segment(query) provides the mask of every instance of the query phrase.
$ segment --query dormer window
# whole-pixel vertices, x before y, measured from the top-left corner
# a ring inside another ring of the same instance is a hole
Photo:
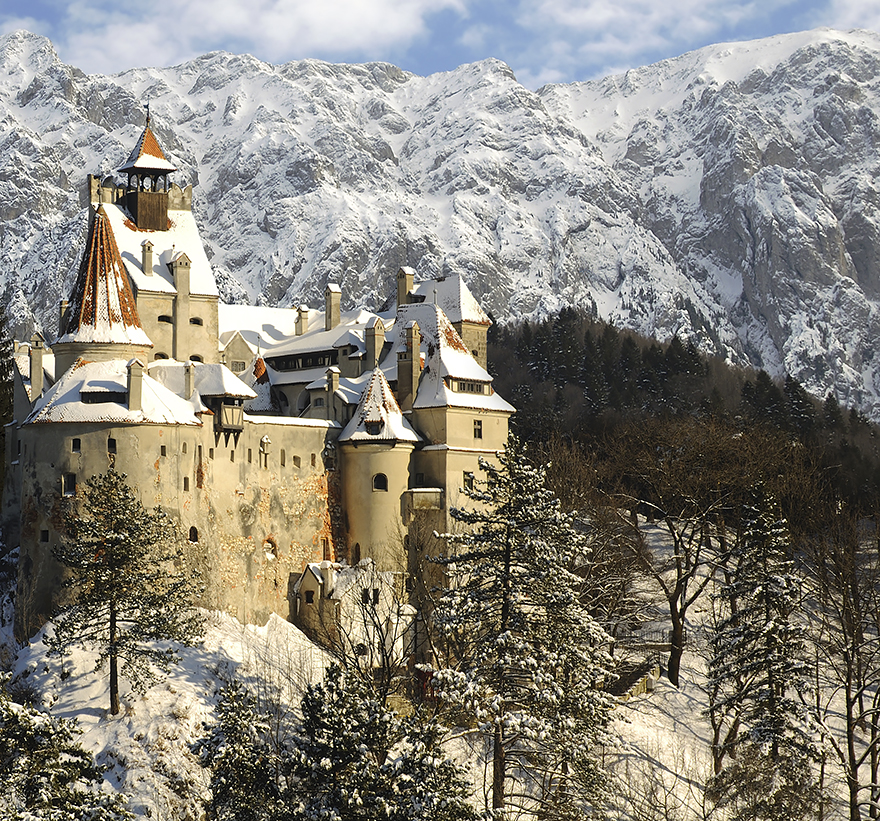
[[[485,383],[474,381],[456,380],[453,384],[453,389],[457,392],[477,394],[485,394]]]
[[[384,426],[382,420],[376,421],[371,420],[365,422],[365,426],[366,432],[370,435],[375,436],[380,434]]]

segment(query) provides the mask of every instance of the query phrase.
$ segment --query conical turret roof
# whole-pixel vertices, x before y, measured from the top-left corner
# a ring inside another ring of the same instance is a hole
[[[340,442],[352,441],[357,442],[400,441],[416,443],[420,438],[404,417],[389,385],[382,371],[377,367],[373,372],[368,385],[364,391],[354,415],[339,437]]]
[[[168,173],[177,170],[166,158],[164,153],[150,127],[150,119],[149,115],[143,132],[125,164],[118,170],[122,173],[145,173],[149,172]]]
[[[141,325],[134,297],[107,215],[102,205],[95,213],[88,239],[87,246],[81,262],[67,314],[66,326],[56,343],[128,344],[152,347],[152,343]]]

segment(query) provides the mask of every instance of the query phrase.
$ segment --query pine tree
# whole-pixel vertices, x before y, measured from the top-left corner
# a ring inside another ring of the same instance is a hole
[[[202,637],[203,619],[191,606],[196,580],[186,571],[181,537],[166,515],[159,509],[147,512],[125,480],[125,475],[112,470],[90,478],[80,495],[63,513],[63,529],[67,539],[53,551],[56,559],[72,571],[65,584],[73,590],[74,603],[60,614],[48,643],[53,654],[64,655],[74,643],[98,648],[97,670],[109,661],[110,710],[115,716],[119,711],[118,660],[123,660],[122,672],[139,693],[156,680],[157,670],[164,672],[179,659],[175,649],[164,644],[169,641],[192,647]]]
[[[518,441],[512,436],[497,465],[482,460],[481,469],[487,478],[465,492],[475,504],[469,509],[453,509],[452,516],[466,527],[463,533],[446,537],[457,552],[443,560],[451,583],[441,596],[433,618],[448,655],[448,665],[434,676],[440,697],[464,712],[463,720],[485,734],[492,750],[492,809],[502,815],[518,806],[547,819],[585,817],[599,804],[608,782],[593,755],[610,715],[611,703],[598,684],[608,677],[607,635],[586,611],[579,598],[581,579],[570,569],[588,558],[586,538],[545,485],[544,470],[530,466]],[[519,789],[514,797],[509,787],[515,771]]]
[[[211,799],[206,810],[210,821],[260,821],[265,818],[283,817],[284,804],[281,799],[282,785],[279,780],[280,758],[278,749],[270,743],[270,723],[257,701],[239,682],[232,682],[222,693],[218,706],[218,720],[210,729],[208,736],[194,745],[202,766],[211,769]]]
[[[100,792],[101,771],[96,767],[92,758],[75,740],[76,724],[53,717],[32,707],[12,703],[4,689],[0,687],[0,817],[27,819],[34,821],[121,821],[134,818],[126,808],[124,796]]]
[[[743,535],[730,553],[734,565],[731,580],[721,589],[728,615],[720,624],[713,641],[713,657],[710,663],[710,690],[716,697],[709,709],[740,726],[729,742],[731,762],[710,784],[709,794],[719,805],[732,807],[734,821],[771,821],[809,817],[818,797],[811,765],[816,757],[801,695],[806,693],[809,679],[803,630],[794,621],[800,602],[800,585],[788,553],[788,530],[775,502],[758,489],[744,516]]]
[[[476,821],[477,815],[467,802],[468,790],[458,767],[441,752],[439,726],[418,716],[402,719],[375,697],[363,679],[335,665],[328,669],[324,682],[309,687],[301,702],[302,724],[285,743],[274,743],[266,715],[240,685],[228,687],[219,705],[219,719],[207,738],[197,745],[203,765],[212,768],[212,799],[208,808],[210,821],[255,821],[266,817],[281,821],[357,820],[389,819],[393,821]]]

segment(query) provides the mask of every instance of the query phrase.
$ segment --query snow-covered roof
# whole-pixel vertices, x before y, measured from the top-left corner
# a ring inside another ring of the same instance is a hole
[[[85,250],[78,272],[68,310],[66,323],[57,343],[126,344],[152,347],[152,343],[141,325],[135,301],[107,212],[101,205],[94,215]]]
[[[122,394],[127,395],[127,362],[123,360],[88,362],[80,358],[37,402],[24,424],[55,423],[59,422],[144,423],[176,425],[201,425],[191,403],[183,399],[146,374],[142,377],[141,410],[131,411],[126,402],[114,401],[113,397]],[[107,393],[108,402],[83,402],[82,393],[93,394]]]
[[[245,410],[252,413],[270,413],[278,410],[271,393],[271,381],[264,360],[260,357],[256,357],[252,363],[239,375],[240,380],[253,390],[257,396],[245,403]]]
[[[218,320],[221,346],[225,346],[238,331],[254,353],[262,352],[285,341],[290,337],[295,336],[295,326],[299,311],[289,308],[277,308],[249,305],[233,305],[218,303]],[[317,327],[314,321],[317,311],[309,311],[309,327]],[[319,327],[323,328],[323,318]]]
[[[330,350],[356,344],[361,352],[363,348],[363,336],[365,328],[377,315],[365,309],[341,312],[340,323],[329,331],[324,329],[324,311],[309,311],[309,324],[310,330],[300,336],[293,335],[271,347],[267,346],[262,353],[269,357]]]
[[[225,397],[243,399],[255,399],[257,394],[222,363],[203,363],[197,362],[185,363],[174,360],[167,359],[151,362],[148,367],[148,374],[180,397],[184,394],[185,378],[185,371],[187,364],[191,365],[193,377],[193,390],[203,397]]]
[[[417,408],[450,406],[499,411],[512,413],[516,410],[495,392],[491,385],[492,377],[475,359],[441,308],[433,303],[403,305],[398,308],[392,348],[383,362],[383,369],[390,378],[397,378],[397,354],[406,349],[406,326],[415,320],[421,332],[421,349],[424,353],[424,364],[413,406]],[[456,391],[451,388],[454,382],[477,383],[483,387],[482,393]]]
[[[343,430],[338,441],[362,442],[399,441],[419,442],[420,438],[403,416],[388,382],[380,369],[376,368],[372,373],[370,381],[362,395],[355,414]]]
[[[147,123],[137,143],[125,163],[119,170],[122,173],[154,171],[166,173],[177,170],[167,159],[150,127],[148,118]]]
[[[177,289],[169,266],[173,259],[182,252],[190,259],[190,294],[218,296],[216,281],[200,238],[197,226],[192,212],[188,210],[168,210],[168,229],[163,231],[139,229],[130,216],[119,204],[105,203],[103,207],[110,221],[126,271],[138,291],[149,291],[165,293],[176,293]],[[148,240],[153,244],[152,270],[147,272],[142,270],[143,243]]]
[[[18,371],[21,382],[31,400],[35,399],[31,394],[29,347],[23,346],[13,354],[13,361]],[[44,381],[44,388],[54,382],[55,364],[54,354],[45,349],[42,357]]]
[[[460,274],[454,274],[437,279],[423,281],[415,284],[411,292],[419,301],[438,304],[452,323],[464,321],[487,325],[492,323],[468,288]]]

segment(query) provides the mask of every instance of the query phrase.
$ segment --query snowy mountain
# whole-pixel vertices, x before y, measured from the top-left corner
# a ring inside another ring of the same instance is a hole
[[[400,265],[412,265],[420,278],[461,271],[478,298],[500,319],[541,315],[572,303],[626,326],[665,339],[676,333],[733,362],[764,367],[775,377],[789,372],[819,396],[830,390],[880,420],[880,352],[872,342],[880,329],[880,186],[880,34],[823,30],[744,43],[714,46],[604,80],[526,90],[502,62],[487,60],[423,79],[385,63],[336,65],[309,60],[274,66],[248,56],[214,52],[177,67],[88,76],[60,62],[48,40],[22,31],[0,38],[0,293],[19,337],[38,327],[54,335],[58,300],[69,288],[85,236],[84,175],[114,173],[143,129],[143,103],[150,102],[154,132],[179,170],[174,181],[195,184],[194,209],[226,300],[270,305],[319,304],[326,281],[342,283],[344,306],[381,304]]]

